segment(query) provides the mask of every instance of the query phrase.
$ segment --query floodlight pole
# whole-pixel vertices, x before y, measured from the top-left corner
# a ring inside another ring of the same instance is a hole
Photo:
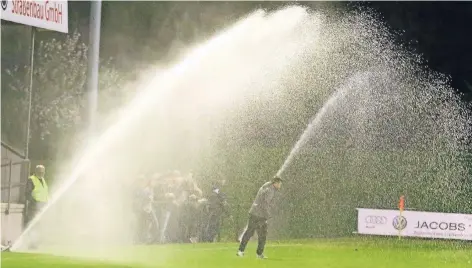
[[[31,121],[32,99],[33,83],[34,65],[34,61],[35,41],[35,37],[36,29],[33,25],[33,27],[31,27],[31,42],[30,63],[30,71],[29,92],[28,112],[27,123],[26,139],[25,144],[25,159],[29,159],[29,152],[30,130]]]
[[[89,60],[88,65],[88,77],[87,75],[88,83],[88,115],[89,133],[93,135],[95,128],[96,115],[98,99],[98,83],[99,61],[100,32],[101,22],[101,0],[91,1],[90,25],[89,26],[89,43],[88,56]]]

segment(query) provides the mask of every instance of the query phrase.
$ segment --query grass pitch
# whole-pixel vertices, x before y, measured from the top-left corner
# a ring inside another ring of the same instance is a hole
[[[436,240],[420,240],[385,238],[358,237],[345,239],[322,239],[306,241],[276,242],[269,242],[266,248],[266,254],[269,258],[265,260],[255,259],[256,242],[251,241],[246,251],[246,256],[242,258],[236,257],[237,243],[167,245],[145,246],[136,246],[128,248],[84,249],[70,251],[77,257],[64,257],[51,255],[30,253],[3,253],[1,263],[3,268],[70,268],[88,268],[173,267],[177,268],[186,267],[218,268],[225,267],[264,267],[283,268],[287,267],[374,268],[449,268],[472,268],[472,243]],[[60,249],[54,254],[67,254],[67,249]]]

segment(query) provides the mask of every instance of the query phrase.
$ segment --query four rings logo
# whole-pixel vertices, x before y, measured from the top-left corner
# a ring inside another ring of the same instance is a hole
[[[8,0],[2,0],[1,2],[1,6],[3,10],[6,10],[8,2],[6,1]]]
[[[401,230],[405,229],[407,225],[407,221],[405,217],[401,216],[396,216],[393,220],[393,227],[397,230]]]
[[[387,217],[383,216],[378,216],[370,215],[365,218],[365,223],[370,224],[379,224],[377,225],[386,224],[387,222]]]

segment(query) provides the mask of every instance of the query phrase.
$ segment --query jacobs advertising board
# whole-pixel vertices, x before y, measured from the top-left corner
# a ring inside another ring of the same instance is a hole
[[[0,18],[3,20],[14,22],[27,25],[59,32],[68,33],[68,5],[67,1],[55,1],[43,0],[37,1],[15,0],[1,0]]]
[[[397,236],[401,233],[401,236],[449,239],[472,240],[472,215],[468,214],[436,213],[431,212],[409,211],[404,211],[401,216],[399,210],[390,210],[370,209],[358,208],[358,233],[363,234],[376,235]]]

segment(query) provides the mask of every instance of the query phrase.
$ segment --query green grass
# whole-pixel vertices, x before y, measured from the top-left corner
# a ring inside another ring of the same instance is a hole
[[[137,246],[129,248],[109,248],[105,250],[91,249],[73,250],[77,257],[63,257],[43,254],[23,253],[2,253],[2,267],[9,268],[50,268],[59,267],[63,268],[74,267],[93,268],[158,267],[196,267],[209,268],[232,267],[272,267],[277,268],[303,267],[336,268],[340,267],[381,268],[433,268],[472,267],[472,243],[468,242],[441,241],[435,240],[420,240],[360,237],[360,238],[307,240],[286,242],[269,242],[266,249],[267,260],[259,260],[255,258],[255,252],[256,243],[251,241],[244,258],[239,258],[235,256],[237,246],[235,243],[229,244],[214,244]],[[61,248],[56,254],[64,254],[68,249]],[[93,257],[88,259],[84,256]]]

